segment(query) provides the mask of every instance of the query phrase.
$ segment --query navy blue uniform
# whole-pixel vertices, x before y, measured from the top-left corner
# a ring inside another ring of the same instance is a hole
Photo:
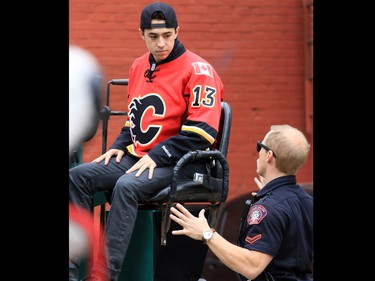
[[[313,198],[303,190],[300,186],[296,185],[296,177],[290,175],[277,178],[266,184],[254,197],[254,201],[250,208],[246,218],[246,226],[242,234],[240,244],[247,249],[262,252],[274,257],[263,273],[253,280],[259,281],[262,280],[300,280],[298,281],[312,280],[313,224]]]

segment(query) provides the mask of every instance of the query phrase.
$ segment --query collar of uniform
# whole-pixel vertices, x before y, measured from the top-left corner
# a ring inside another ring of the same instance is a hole
[[[268,194],[270,192],[281,186],[286,185],[295,185],[296,183],[296,176],[294,175],[285,175],[287,176],[282,176],[274,179],[269,182],[261,189],[260,189],[254,197],[254,201],[256,201]]]

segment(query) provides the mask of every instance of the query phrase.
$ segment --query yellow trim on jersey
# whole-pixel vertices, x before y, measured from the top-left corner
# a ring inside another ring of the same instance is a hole
[[[200,135],[210,142],[211,146],[214,143],[215,139],[210,135],[200,128],[194,126],[190,126],[182,125],[181,131],[188,131],[196,133]]]
[[[133,155],[134,156],[139,157],[143,157],[139,155],[134,151],[134,147],[133,144],[131,144],[126,147],[129,153]]]

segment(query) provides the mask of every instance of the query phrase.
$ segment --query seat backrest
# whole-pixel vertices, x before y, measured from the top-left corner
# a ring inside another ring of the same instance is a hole
[[[221,113],[221,117],[218,135],[217,138],[215,147],[222,153],[224,157],[226,157],[228,151],[230,134],[232,117],[232,113],[230,105],[227,102],[223,101],[221,103],[222,108]]]
[[[221,105],[222,108],[221,113],[220,124],[218,134],[216,141],[215,148],[219,150],[225,158],[227,157],[231,128],[232,117],[232,113],[230,105],[226,102],[222,100]],[[218,166],[214,172],[215,177],[222,177],[222,166],[218,162]]]

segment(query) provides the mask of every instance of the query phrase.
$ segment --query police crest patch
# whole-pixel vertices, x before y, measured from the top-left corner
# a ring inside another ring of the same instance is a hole
[[[247,223],[250,225],[259,224],[262,220],[267,215],[267,211],[265,207],[261,205],[253,205],[250,209],[247,216]]]

